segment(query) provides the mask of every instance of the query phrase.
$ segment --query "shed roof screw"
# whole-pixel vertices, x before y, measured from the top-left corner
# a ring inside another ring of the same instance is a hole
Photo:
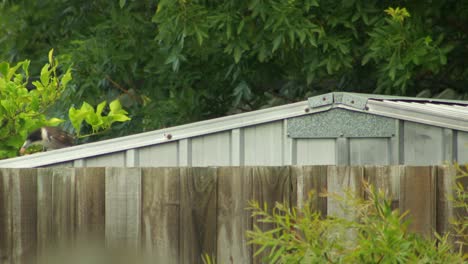
[[[309,108],[305,108],[304,110],[307,114],[310,110]]]

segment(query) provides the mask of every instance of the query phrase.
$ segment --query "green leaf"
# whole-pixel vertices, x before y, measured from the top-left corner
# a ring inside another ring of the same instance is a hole
[[[47,87],[49,85],[50,81],[50,74],[49,67],[50,69],[50,64],[45,64],[41,70],[40,77],[41,82],[44,87]]]
[[[72,106],[69,110],[69,118],[71,123],[75,130],[75,131],[79,136],[81,125],[84,119],[84,116],[80,111],[76,109]]]
[[[126,111],[122,109],[122,107],[120,102],[117,98],[116,100],[112,101],[109,106],[110,108],[110,113],[118,113],[125,112],[126,114]]]
[[[83,122],[86,118],[89,115],[94,113],[94,110],[92,106],[85,102],[84,102],[82,106],[79,110],[75,109],[72,105],[69,110],[69,118],[77,134],[80,135],[81,126]]]
[[[104,101],[102,102],[98,105],[96,110],[96,114],[100,116],[102,115],[102,112],[104,108],[107,104],[107,101]]]
[[[70,80],[71,82],[72,78],[71,69],[70,67],[62,77],[61,80],[61,85],[64,87],[66,87]]]
[[[242,47],[236,46],[234,49],[234,58],[236,63],[238,63],[240,61],[243,51],[241,48]]]
[[[311,46],[316,47],[317,47],[316,37],[315,39],[314,35],[311,35],[308,39]]]
[[[198,28],[196,28],[195,33],[197,40],[197,41],[200,46],[202,45],[203,41],[204,38],[208,37],[208,35],[200,29]]]
[[[273,52],[278,49],[278,48],[282,41],[283,37],[282,35],[278,35],[273,41],[273,45],[272,52]]]
[[[80,107],[80,111],[81,111],[85,113],[94,112],[94,109],[89,103],[85,102],[82,105],[81,109]]]
[[[53,51],[55,50],[51,49],[48,54],[48,58],[50,66],[51,64],[52,66],[54,61],[53,60]]]
[[[239,34],[241,33],[243,28],[245,24],[245,21],[244,20],[240,20],[242,21],[240,22],[238,27],[237,30],[237,35],[241,35]]]
[[[367,53],[363,58],[361,64],[362,65],[366,65],[368,62],[373,56],[373,54],[371,53]]]
[[[30,62],[29,60],[24,60],[26,61],[23,61],[22,65],[22,69],[27,79],[28,77],[29,79],[29,71],[28,73]]]
[[[51,126],[56,126],[64,122],[65,122],[65,120],[58,118],[52,118],[48,120],[47,121],[46,125]]]
[[[109,116],[107,117],[109,117],[111,121],[110,121],[111,123],[116,122],[124,122],[132,119],[129,118],[129,117],[124,114],[109,114]]]
[[[103,122],[102,117],[98,116],[96,113],[92,112],[89,112],[85,117],[85,122],[92,126],[94,131],[95,131],[99,130],[99,126],[103,124]]]
[[[123,8],[125,5],[126,4],[126,0],[119,0],[119,4],[120,8]]]
[[[13,67],[10,67],[6,76],[7,81],[8,80],[11,80],[12,78],[15,74],[18,68],[20,68],[22,66],[23,62],[19,62],[18,64]]]
[[[0,75],[1,73],[0,79],[2,76],[6,79],[7,75],[8,77],[9,67],[9,63],[5,62],[1,62],[0,65]]]
[[[389,76],[392,81],[396,80],[395,79],[396,73],[396,69],[395,67],[391,67],[389,71]]]
[[[35,86],[37,90],[41,92],[42,91],[44,90],[44,85],[42,85],[42,83],[38,81],[34,81],[33,83],[32,81],[33,86]]]

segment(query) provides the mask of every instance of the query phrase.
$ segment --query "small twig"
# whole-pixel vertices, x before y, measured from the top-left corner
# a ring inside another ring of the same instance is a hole
[[[88,137],[97,135],[104,134],[104,133],[109,131],[109,128],[106,129],[99,132],[86,134],[84,135],[77,135],[76,138],[79,139],[85,138]]]
[[[111,79],[109,75],[106,75],[105,78],[107,80],[115,87],[131,97],[136,101],[139,102],[141,102],[140,98],[131,93],[130,93],[128,89],[126,89],[112,79]]]

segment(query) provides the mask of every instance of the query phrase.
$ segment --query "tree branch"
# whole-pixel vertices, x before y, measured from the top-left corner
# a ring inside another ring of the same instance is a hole
[[[136,102],[140,103],[142,102],[141,98],[140,98],[134,94],[133,94],[127,89],[126,89],[112,79],[111,79],[109,75],[106,75],[105,78],[108,81],[115,87],[124,93],[133,98]]]

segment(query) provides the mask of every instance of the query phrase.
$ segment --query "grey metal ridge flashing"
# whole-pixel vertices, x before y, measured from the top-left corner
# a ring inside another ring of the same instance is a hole
[[[357,94],[340,92],[332,92],[334,93],[329,93],[314,97],[308,98],[309,106],[312,108],[327,106],[331,106],[333,107],[339,105],[344,105],[361,110],[364,110],[366,106],[368,98],[367,96],[362,96],[361,94]]]
[[[454,100],[450,100],[427,98],[406,97],[398,96],[379,95],[373,94],[350,93],[346,92],[334,92],[325,94],[308,98],[309,107],[314,108],[329,105],[333,107],[333,105],[344,105],[353,108],[361,110],[366,110],[366,107],[369,100],[376,100],[380,101],[387,100],[403,101],[414,102],[423,102],[432,103],[447,104],[468,105],[468,101]]]

